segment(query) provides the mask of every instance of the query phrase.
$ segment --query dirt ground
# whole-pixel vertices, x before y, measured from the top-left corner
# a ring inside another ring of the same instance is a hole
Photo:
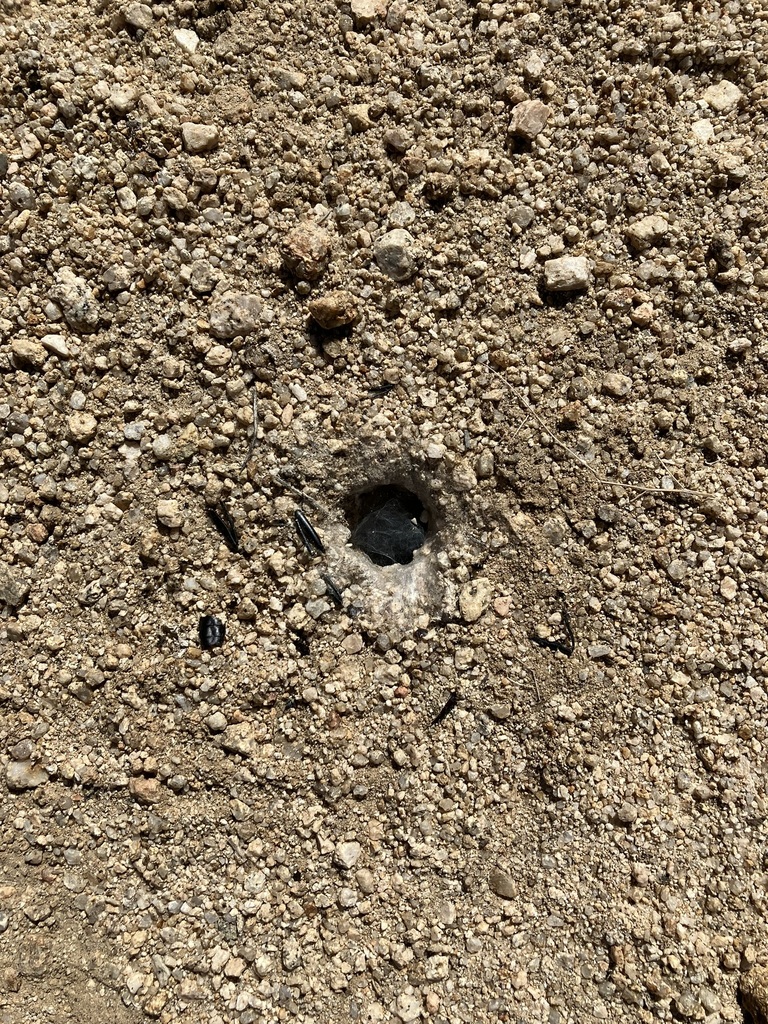
[[[0,0],[0,979],[0,1024],[339,1022],[567,1024],[607,1021],[768,1021],[768,730],[766,434],[768,250],[768,7],[763,3],[337,0],[63,4]],[[413,560],[380,565],[350,540],[369,512],[397,498]]]

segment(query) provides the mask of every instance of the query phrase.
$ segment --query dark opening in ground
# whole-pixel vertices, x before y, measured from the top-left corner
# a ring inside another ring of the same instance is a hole
[[[377,565],[408,564],[412,561],[414,552],[424,544],[429,528],[429,517],[427,509],[417,495],[403,488],[393,485],[384,485],[353,496],[346,505],[347,520],[352,531],[351,542],[354,547],[362,551]]]

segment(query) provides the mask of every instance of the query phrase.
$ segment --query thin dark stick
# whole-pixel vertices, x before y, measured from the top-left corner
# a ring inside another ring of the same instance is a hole
[[[314,509],[321,510],[320,504],[304,491],[288,481],[278,473],[272,473],[272,479],[280,486],[284,488],[297,497],[299,497]]]
[[[516,393],[513,386],[496,370],[492,371],[515,397],[522,409],[533,418],[552,440],[556,444],[589,473],[600,486],[619,487],[642,494],[655,495],[665,495],[676,494],[685,496],[692,495],[699,497],[711,497],[709,493],[690,488],[672,488],[668,489],[632,483],[618,479],[612,479],[602,476],[585,460],[578,455],[575,451],[559,438],[552,428],[548,426],[534,408],[520,395]]]

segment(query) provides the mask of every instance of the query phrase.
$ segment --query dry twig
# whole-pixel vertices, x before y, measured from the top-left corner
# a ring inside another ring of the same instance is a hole
[[[631,483],[617,479],[610,479],[601,475],[569,446],[559,438],[552,428],[548,426],[530,403],[517,393],[509,382],[497,371],[491,371],[496,375],[515,398],[523,410],[537,422],[541,429],[545,431],[559,447],[563,449],[572,459],[580,464],[595,480],[600,486],[618,487],[644,494],[657,494],[668,495],[673,494],[694,495],[699,498],[708,498],[712,496],[691,488],[673,488],[669,489]]]

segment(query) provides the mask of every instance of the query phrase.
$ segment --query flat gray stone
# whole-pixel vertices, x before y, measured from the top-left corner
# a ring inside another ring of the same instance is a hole
[[[252,333],[258,324],[261,307],[261,300],[257,295],[229,291],[214,299],[209,312],[210,331],[213,336],[222,339],[229,339],[239,336],[246,336]]]
[[[489,876],[489,886],[494,893],[500,897],[506,899],[513,899],[517,894],[517,886],[513,878],[507,873],[497,868],[492,871]]]

